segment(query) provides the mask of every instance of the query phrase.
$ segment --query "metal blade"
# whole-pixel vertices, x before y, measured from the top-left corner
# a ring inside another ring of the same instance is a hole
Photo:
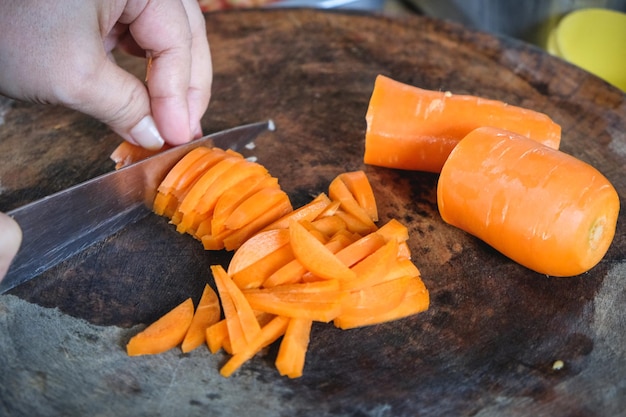
[[[118,231],[127,225],[144,217],[149,213],[159,185],[169,171],[186,153],[199,146],[212,146],[237,150],[249,143],[263,131],[275,129],[272,120],[242,126],[209,135],[184,145],[178,146],[136,163],[77,185],[7,213],[16,220],[22,230],[23,237],[22,244],[5,277],[0,283],[1,294],[39,275],[52,267]]]

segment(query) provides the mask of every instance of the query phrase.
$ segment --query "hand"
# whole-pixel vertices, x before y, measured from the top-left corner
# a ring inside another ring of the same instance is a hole
[[[0,93],[21,100],[62,105],[82,112],[102,121],[129,142],[151,149],[158,149],[166,142],[173,145],[181,144],[201,135],[200,119],[208,107],[212,76],[211,58],[205,28],[205,21],[196,0],[63,0],[59,1],[39,0],[2,0],[0,4]],[[113,63],[111,52],[116,46],[151,59],[151,68],[146,84]]]
[[[18,251],[22,238],[21,230],[15,221],[10,217],[0,212],[0,280],[5,276],[12,260]]]

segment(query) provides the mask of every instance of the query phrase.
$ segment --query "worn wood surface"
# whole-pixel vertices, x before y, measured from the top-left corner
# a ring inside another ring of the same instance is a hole
[[[271,117],[279,130],[261,135],[252,153],[279,179],[297,207],[328,187],[329,181],[344,170],[364,169],[373,183],[383,221],[396,216],[410,227],[409,243],[433,300],[429,312],[389,324],[343,332],[328,325],[315,325],[304,377],[293,381],[280,377],[273,367],[274,347],[227,381],[216,374],[225,357],[200,349],[186,356],[173,352],[153,358],[126,358],[123,347],[135,325],[150,322],[188,296],[198,298],[212,262],[227,263],[229,254],[205,252],[194,239],[177,234],[166,220],[152,215],[0,298],[0,374],[0,415],[55,415],[424,416],[454,415],[497,416],[618,416],[626,410],[626,292],[626,220],[622,210],[615,239],[605,259],[589,273],[570,279],[555,279],[535,274],[512,262],[470,236],[443,223],[436,210],[436,175],[363,166],[364,117],[375,76],[380,73],[425,88],[480,95],[543,111],[563,126],[562,149],[596,166],[615,184],[624,206],[626,149],[626,96],[596,78],[534,48],[510,39],[501,39],[423,17],[391,18],[361,14],[299,10],[222,12],[206,16],[215,72],[212,103],[202,125],[206,133]],[[68,110],[1,100],[0,105],[0,210],[5,211],[113,169],[107,156],[120,140],[99,122]],[[124,58],[124,64],[141,76],[142,62]],[[563,369],[552,369],[557,359],[564,363]]]

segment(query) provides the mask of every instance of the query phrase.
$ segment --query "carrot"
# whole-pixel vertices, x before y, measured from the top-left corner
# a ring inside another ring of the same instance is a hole
[[[228,320],[224,319],[206,328],[205,336],[207,345],[209,349],[212,353],[217,353],[223,347],[227,352],[232,354],[232,349],[230,349],[230,342],[226,343],[229,337],[227,321]]]
[[[194,312],[194,307],[192,299],[188,298],[142,331],[131,338],[126,346],[128,355],[132,356],[162,353],[175,347],[180,344],[185,336],[193,318]]]
[[[193,318],[184,338],[181,345],[181,349],[184,354],[195,349],[202,344],[206,342],[206,328],[216,323],[220,320],[221,310],[218,297],[214,290],[207,284],[204,289],[195,311]]]
[[[258,288],[277,270],[294,259],[294,255],[290,245],[286,244],[278,248],[253,264],[241,270],[233,275],[233,280],[239,288]]]
[[[350,292],[344,302],[340,316],[372,314],[372,316],[376,316],[386,312],[398,306],[404,298],[410,283],[408,281],[414,278],[411,276],[404,276],[399,278],[387,281]]]
[[[378,221],[378,212],[375,197],[370,183],[364,171],[360,170],[358,171],[346,172],[339,175],[338,178],[343,181],[358,203],[368,215],[374,222]]]
[[[220,370],[220,374],[225,377],[229,377],[237,370],[248,360],[250,359],[262,349],[269,345],[283,335],[286,330],[290,319],[286,317],[277,316],[265,325],[251,343],[246,346],[244,350],[233,355]]]
[[[385,245],[358,263],[351,269],[355,274],[355,278],[342,280],[341,285],[343,290],[356,290],[368,287],[380,283],[381,279],[385,276],[385,272],[396,262],[398,249],[398,241],[391,239]]]
[[[282,341],[280,345],[275,364],[277,369],[281,375],[291,378],[297,378],[302,376],[305,362],[306,353],[309,345],[312,320],[297,318],[291,318],[287,327]]]
[[[236,286],[221,265],[213,265],[211,268],[222,301],[224,312],[228,327],[231,344],[234,352],[236,353],[241,350],[257,336],[261,329],[254,312],[241,290]]]
[[[473,131],[463,139],[451,154],[440,175],[437,191],[439,212],[445,221],[479,238],[513,260],[539,273],[555,276],[572,276],[582,274],[596,265],[604,256],[613,240],[620,206],[618,194],[608,180],[593,167],[565,153],[546,147],[520,135],[490,127],[483,127]]]
[[[150,150],[124,141],[119,144],[110,155],[110,159],[116,162],[115,169],[119,169],[136,162],[157,154],[167,149],[171,148],[171,146],[166,144],[159,150]]]
[[[307,220],[312,221],[327,209],[331,202],[331,201],[325,193],[321,193],[314,199],[312,201],[289,213],[264,228],[264,230],[273,229],[287,229],[291,220]]]
[[[264,258],[276,250],[290,243],[290,235],[288,230],[284,229],[274,229],[260,232],[243,243],[234,254],[229,263],[227,271],[229,275],[233,276]]]
[[[263,188],[249,197],[238,206],[230,215],[226,220],[224,224],[226,228],[233,230],[239,229],[251,222],[273,207],[286,201],[288,201],[288,197],[284,191],[278,188]]]
[[[409,280],[404,298],[396,307],[384,312],[376,311],[374,315],[366,309],[362,313],[348,314],[341,314],[333,320],[334,325],[344,330],[353,328],[378,324],[407,317],[424,311],[428,309],[430,300],[428,291],[419,277],[414,277]]]
[[[368,213],[359,203],[340,177],[338,176],[329,184],[329,195],[331,199],[336,200],[340,202],[340,206],[345,211],[356,218],[368,228],[366,230],[374,231],[376,227],[372,219]]]
[[[329,279],[343,279],[347,280],[355,278],[355,273],[346,266],[327,248],[309,232],[298,221],[291,221],[289,226],[290,234],[290,241],[296,259],[308,270],[319,277]]]
[[[438,173],[452,150],[464,136],[476,128],[483,126],[492,126],[515,132],[529,137],[555,149],[560,146],[561,128],[547,116],[541,113],[493,100],[467,95],[456,95],[446,92],[425,90],[396,81],[379,74],[376,79],[366,116],[367,126],[365,138],[364,163],[392,168],[427,171]]]

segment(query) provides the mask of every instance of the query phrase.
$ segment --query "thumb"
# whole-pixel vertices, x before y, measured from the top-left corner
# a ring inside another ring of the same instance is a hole
[[[138,78],[124,70],[106,57],[102,57],[98,71],[94,71],[89,80],[81,83],[80,91],[74,96],[70,107],[96,118],[103,122],[123,138],[131,143],[150,149],[159,149],[164,145],[164,140],[159,131],[151,114],[150,98],[146,87]]]
[[[16,222],[10,217],[3,213],[0,213],[0,280],[5,276],[7,272],[12,260],[15,256],[21,244],[22,236],[21,230]]]

